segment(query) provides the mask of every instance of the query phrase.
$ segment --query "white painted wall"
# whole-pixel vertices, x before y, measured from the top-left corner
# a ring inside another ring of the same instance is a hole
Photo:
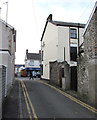
[[[7,28],[6,25],[4,22],[0,21],[0,49],[3,50],[9,50],[11,54],[10,55],[8,51],[0,51],[0,64],[6,66],[7,70],[7,75],[6,73],[7,77],[6,84],[7,92],[11,86],[14,79],[14,66],[15,58],[15,54],[16,48],[15,50],[16,42],[14,42],[13,36],[14,38],[12,31],[13,28],[8,26]]]
[[[67,26],[58,26],[51,24],[53,23],[48,22],[44,36],[42,40],[42,44],[43,58],[43,63],[42,61],[43,67],[43,73],[42,78],[49,79],[49,62],[56,61],[56,59],[59,63],[60,62],[64,61],[64,46],[65,48],[65,60],[68,61],[66,62],[72,66],[73,64],[74,66],[78,64],[76,63],[74,63],[70,61],[70,45],[77,46],[78,48],[78,28],[76,27],[70,27],[70,28],[74,28],[77,29],[77,39],[70,39],[69,37],[69,27]],[[83,28],[79,28],[79,35],[80,45],[83,41],[83,38],[82,37],[84,29]]]
[[[38,68],[40,68],[40,61],[38,60],[28,60],[26,61],[25,62],[25,67]]]
[[[7,75],[6,78],[7,78],[6,81],[6,93],[8,91],[12,84],[12,75],[11,62],[11,57],[9,53],[7,52],[3,52],[2,50],[2,54],[0,51],[0,55],[2,58],[2,65],[6,66],[7,73],[5,74]]]
[[[58,29],[58,62],[63,62],[64,60],[64,46],[65,48],[65,59],[68,63],[69,65],[70,61],[70,55],[69,42],[69,27],[59,26]]]
[[[0,22],[0,48],[2,48],[2,22]]]
[[[57,55],[58,50],[58,46],[57,48],[58,42],[58,30],[56,26],[50,23],[48,23],[44,36],[42,41],[42,45],[43,45],[43,42],[45,44],[44,47],[42,47],[43,55],[43,76],[42,77],[46,79],[49,79],[49,63],[50,61],[54,61],[58,59],[58,53]]]
[[[9,42],[11,33],[9,28],[7,27],[6,26],[6,25],[2,23],[2,44],[1,49],[5,49],[9,50]]]
[[[2,49],[11,50],[9,51],[13,54],[15,54],[16,50],[16,42],[14,42],[14,38],[15,34],[12,33],[12,29],[14,29],[9,27],[10,26],[6,27],[6,23],[5,25],[1,20],[0,22],[0,49]]]
[[[81,28],[79,30],[79,47],[84,41],[83,34],[84,30],[85,29]]]

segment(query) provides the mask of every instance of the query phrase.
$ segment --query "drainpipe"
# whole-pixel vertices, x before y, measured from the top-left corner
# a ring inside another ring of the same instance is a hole
[[[78,54],[79,52],[79,29],[80,23],[78,23]]]
[[[41,54],[40,52],[41,56],[40,65],[40,74],[42,77],[42,40],[41,42]]]

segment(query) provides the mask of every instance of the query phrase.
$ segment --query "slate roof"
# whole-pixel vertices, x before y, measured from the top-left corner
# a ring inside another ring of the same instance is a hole
[[[40,60],[41,60],[41,54],[37,53],[27,53],[27,59]]]
[[[21,67],[21,66],[25,67],[25,65],[23,64],[15,64],[15,67]]]
[[[85,26],[85,24],[78,23],[66,22],[55,21],[51,21],[52,24],[59,26],[63,26],[76,27],[84,28]]]
[[[3,20],[0,18],[0,22],[1,22],[7,26],[5,27],[8,27],[12,29],[14,29],[14,27],[7,23]]]
[[[49,17],[48,17],[42,34],[42,36],[40,41],[42,41],[43,37],[45,33],[48,22],[52,23],[53,24],[57,26],[79,27],[79,28],[85,28],[85,26],[86,24],[81,24],[81,23],[72,23],[72,22],[61,22],[61,21],[54,21],[52,20],[52,17],[51,18],[52,14],[49,15]],[[50,17],[50,18],[49,17]]]

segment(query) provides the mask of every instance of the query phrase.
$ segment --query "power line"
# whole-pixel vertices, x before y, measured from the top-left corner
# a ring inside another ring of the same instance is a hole
[[[80,21],[83,17],[84,16],[85,16],[89,9],[87,8],[91,8],[89,7],[93,5],[93,0],[92,0],[87,4],[88,5],[84,7],[83,10],[83,11],[77,20],[78,21]]]

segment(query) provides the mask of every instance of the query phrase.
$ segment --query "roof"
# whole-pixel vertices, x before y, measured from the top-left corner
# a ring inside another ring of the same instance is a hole
[[[15,64],[15,68],[16,67],[26,66],[24,64]]]
[[[11,29],[14,29],[14,27],[7,23],[3,20],[0,18],[0,22],[1,22]]]
[[[27,59],[40,60],[41,60],[41,54],[39,53],[27,53]]]
[[[55,21],[51,21],[51,23],[57,26],[64,26],[73,27],[77,27],[84,28],[85,26],[85,24],[75,23],[69,22],[65,22]]]
[[[42,41],[44,34],[46,30],[46,28],[49,21],[50,23],[52,23],[52,24],[57,26],[79,27],[79,28],[85,28],[85,24],[81,24],[81,23],[72,23],[72,22],[61,22],[61,21],[53,21],[51,16],[52,16],[52,14],[50,14],[48,17],[42,34],[42,36],[40,41]],[[49,17],[50,17],[50,18]],[[51,18],[51,19],[50,19]]]

